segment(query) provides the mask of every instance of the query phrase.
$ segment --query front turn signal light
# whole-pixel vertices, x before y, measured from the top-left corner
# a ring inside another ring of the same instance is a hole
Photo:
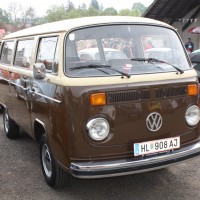
[[[191,96],[196,96],[198,93],[198,85],[196,84],[190,84],[192,85],[188,85],[188,95]]]
[[[94,93],[96,94],[91,94],[90,97],[90,105],[95,106],[99,106],[106,105],[106,94],[104,93]]]

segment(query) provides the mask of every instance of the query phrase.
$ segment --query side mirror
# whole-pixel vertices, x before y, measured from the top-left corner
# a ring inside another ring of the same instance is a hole
[[[35,79],[44,79],[46,76],[46,68],[44,64],[42,63],[35,63],[35,65],[33,67],[33,75]]]

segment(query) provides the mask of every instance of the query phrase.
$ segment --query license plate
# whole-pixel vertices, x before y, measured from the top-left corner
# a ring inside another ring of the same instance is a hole
[[[150,141],[139,143],[135,143],[134,146],[134,156],[138,156],[143,155],[152,154],[175,149],[180,148],[180,137],[172,137],[174,138],[169,138],[157,140]]]

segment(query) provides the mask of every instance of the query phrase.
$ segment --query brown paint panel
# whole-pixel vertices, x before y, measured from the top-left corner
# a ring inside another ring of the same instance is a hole
[[[157,98],[152,91],[156,91],[156,89],[166,87],[156,82],[155,85],[147,87],[142,86],[137,88],[131,87],[128,91],[134,90],[149,90],[151,94],[150,96],[150,100],[137,100],[124,102],[111,103],[105,106],[90,106],[89,101],[89,94],[96,92],[108,92],[113,91],[112,85],[110,88],[97,87],[87,87],[83,88],[77,87],[70,88],[72,97],[70,99],[73,112],[71,120],[73,120],[74,128],[72,149],[70,149],[72,158],[76,160],[93,158],[94,159],[98,159],[108,157],[121,157],[131,155],[133,151],[133,144],[136,142],[141,142],[177,136],[181,136],[181,147],[195,141],[198,137],[198,131],[197,127],[189,127],[185,121],[185,112],[189,105],[197,105],[198,96],[192,97],[187,96],[187,90],[176,94],[172,92],[172,96],[168,97]],[[85,126],[88,120],[99,116],[104,117],[109,121],[111,127],[111,131],[108,138],[102,142],[97,142],[93,141],[88,137]],[[147,129],[146,122],[146,117],[152,112],[157,112],[161,114],[163,118],[163,124],[160,130],[156,132],[152,132]],[[189,83],[175,83],[167,85],[168,87],[185,88]],[[115,85],[115,91],[122,90],[121,84],[118,89]],[[127,91],[125,88],[123,91]]]
[[[192,77],[191,81],[187,80],[182,82],[178,79],[173,81],[169,84],[163,84],[163,82],[153,82],[146,87],[143,83],[135,85],[133,84],[127,87],[127,84],[112,85],[82,86],[66,87],[46,82],[34,80],[31,86],[39,93],[60,101],[59,103],[53,101],[37,95],[31,96],[27,96],[23,92],[25,98],[19,98],[19,93],[13,85],[11,87],[11,94],[13,105],[14,118],[33,138],[31,123],[34,128],[34,120],[39,119],[44,123],[53,154],[57,160],[65,166],[69,167],[71,160],[97,160],[119,158],[133,157],[133,144],[136,142],[141,142],[171,137],[177,136],[181,136],[181,146],[186,146],[196,141],[199,136],[199,131],[198,127],[189,127],[185,121],[185,112],[188,107],[192,105],[198,105],[198,96],[187,96],[186,86],[191,83],[195,83]],[[111,128],[110,133],[108,138],[101,142],[96,142],[89,138],[85,127],[87,122],[91,119],[96,117],[103,117],[107,119]],[[107,106],[91,106],[89,100],[90,93],[105,92],[109,98],[109,94],[121,93],[115,100],[109,100]],[[147,129],[146,122],[147,117],[151,112],[156,112],[160,113],[163,119],[163,124],[160,130],[156,132],[152,132]],[[11,76],[12,82],[18,83],[24,78],[16,74]],[[167,90],[163,93],[163,88],[173,88]],[[5,90],[9,90],[8,84],[5,88]],[[9,105],[8,100],[6,100],[6,105]],[[3,83],[0,88],[3,89]],[[25,120],[23,116],[27,116]],[[161,92],[157,93],[158,89]],[[30,114],[31,120],[28,117]],[[32,123],[27,122],[30,120]]]

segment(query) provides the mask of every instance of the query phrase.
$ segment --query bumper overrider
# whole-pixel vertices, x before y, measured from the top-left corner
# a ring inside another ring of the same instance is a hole
[[[200,141],[198,141],[198,142],[189,146],[174,151],[167,154],[158,155],[153,157],[142,158],[138,159],[138,158],[123,159],[108,161],[104,161],[76,162],[72,162],[70,166],[70,170],[72,175],[75,177],[88,179],[89,178],[97,178],[110,177],[126,175],[139,173],[156,170],[159,169],[166,167],[197,156],[200,155]]]

